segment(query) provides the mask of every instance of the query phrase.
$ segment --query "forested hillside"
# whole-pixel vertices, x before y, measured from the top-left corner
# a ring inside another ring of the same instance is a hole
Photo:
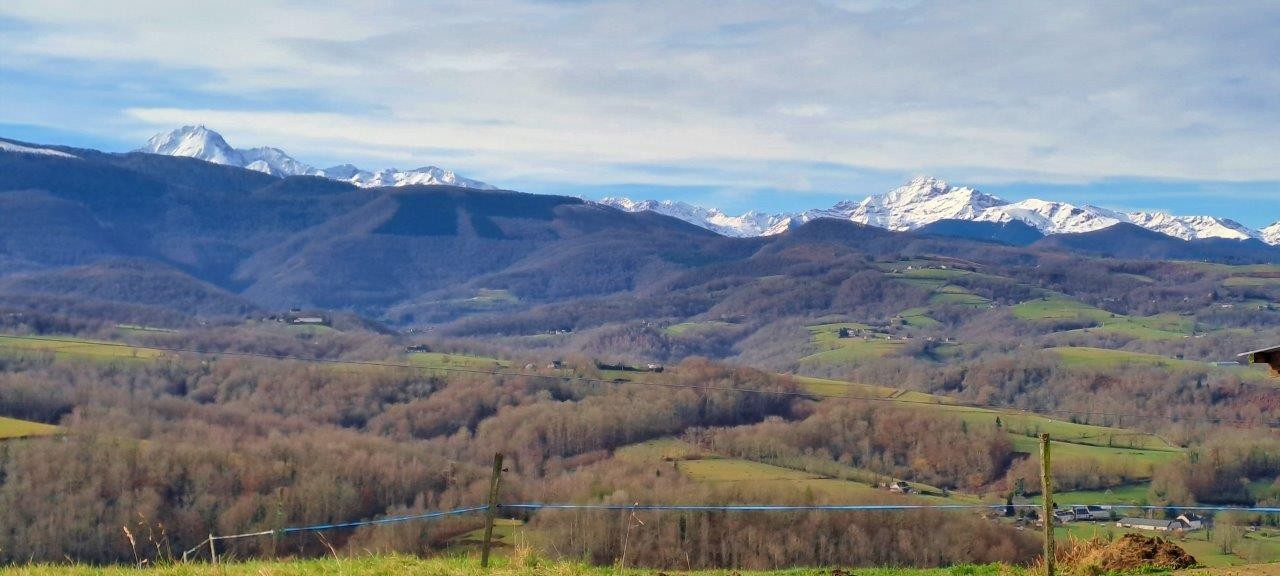
[[[155,561],[208,536],[373,518],[474,505],[483,501],[494,452],[508,455],[507,501],[596,503],[1013,503],[1037,497],[1036,434],[1049,431],[1061,445],[1053,467],[1065,501],[1090,503],[1272,505],[1280,500],[1279,390],[1264,370],[1233,364],[1236,353],[1280,342],[1280,266],[1273,248],[1247,242],[1179,240],[1122,227],[1028,242],[1016,228],[941,223],[910,234],[821,218],[774,237],[729,239],[663,215],[624,212],[575,198],[435,186],[367,189],[313,177],[278,178],[189,159],[61,148],[73,157],[0,152],[0,502],[0,560]],[[1015,519],[936,511],[900,513],[642,514],[643,531],[597,511],[509,512],[507,539],[529,538],[545,553],[606,564],[621,558],[650,567],[766,567],[824,564],[934,565],[1031,559],[1037,549]],[[353,529],[318,537],[250,538],[227,543],[234,556],[390,551],[428,554],[474,547],[476,517]],[[1272,518],[1234,517],[1223,524],[1272,523]],[[914,494],[890,494],[893,481],[909,482]],[[1278,544],[1254,534],[1260,556]],[[1217,553],[1225,563],[1246,555],[1226,547]]]

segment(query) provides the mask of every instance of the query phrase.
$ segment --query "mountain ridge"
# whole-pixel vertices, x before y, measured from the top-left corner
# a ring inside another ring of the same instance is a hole
[[[627,211],[653,210],[730,236],[743,237],[774,235],[817,218],[835,218],[897,231],[913,231],[944,220],[1004,223],[1019,221],[1047,236],[1093,232],[1125,222],[1181,240],[1227,239],[1232,240],[1259,240],[1271,245],[1280,245],[1280,221],[1260,230],[1253,230],[1231,219],[1211,216],[1179,216],[1163,212],[1122,212],[1090,205],[1079,206],[1064,202],[1030,199],[1013,202],[967,187],[954,187],[937,178],[920,176],[889,192],[869,196],[860,201],[843,200],[829,208],[774,214],[752,211],[736,216],[683,202],[605,198],[599,202]]]
[[[444,185],[495,191],[495,186],[480,181],[462,177],[452,171],[433,166],[426,166],[409,170],[391,168],[375,171],[364,170],[349,163],[321,169],[300,162],[281,149],[273,147],[262,147],[239,149],[232,147],[221,134],[202,125],[182,127],[152,136],[137,152],[194,158],[213,163],[244,168],[278,177],[297,176],[318,176],[347,182],[363,188],[387,186],[430,185]]]
[[[1245,263],[1280,263],[1280,249],[1252,240],[1181,240],[1128,223],[1091,232],[1043,237],[1038,229],[1015,218],[1006,222],[959,220],[1006,206],[970,190],[919,214],[942,219],[912,230],[891,230],[819,210],[775,220],[758,213],[738,221],[722,213],[690,211],[685,217],[713,217],[727,227],[744,223],[780,233],[737,239],[651,209],[663,204],[631,205],[631,212],[575,197],[433,185],[361,188],[347,181],[313,176],[276,177],[264,172],[187,157],[145,153],[118,153],[0,140],[0,223],[0,299],[49,297],[83,306],[144,307],[168,312],[225,315],[299,307],[350,311],[401,326],[458,322],[457,332],[561,330],[562,318],[543,314],[558,309],[585,326],[601,318],[633,317],[636,297],[662,309],[662,317],[730,313],[710,295],[736,285],[733,301],[767,308],[784,304],[774,297],[790,283],[781,277],[748,287],[741,279],[794,265],[806,275],[829,268],[837,261],[873,267],[868,258],[894,262],[922,255],[1022,266],[1091,256]],[[949,187],[936,181],[888,199],[925,201],[947,195]],[[842,206],[883,226],[886,199]],[[663,295],[688,282],[707,283],[707,291],[669,300]],[[885,281],[878,267],[861,279],[826,278],[833,284]],[[786,293],[805,301],[826,302],[826,290]],[[494,318],[520,309],[530,316],[509,321]],[[475,313],[485,319],[460,320]]]

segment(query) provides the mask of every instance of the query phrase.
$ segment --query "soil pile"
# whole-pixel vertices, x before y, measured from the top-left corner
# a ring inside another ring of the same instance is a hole
[[[1095,549],[1081,557],[1077,564],[1081,568],[1085,568],[1102,573],[1119,572],[1128,572],[1150,567],[1170,570],[1187,568],[1197,565],[1196,559],[1176,544],[1162,538],[1148,537],[1135,534],[1127,534],[1115,540]]]

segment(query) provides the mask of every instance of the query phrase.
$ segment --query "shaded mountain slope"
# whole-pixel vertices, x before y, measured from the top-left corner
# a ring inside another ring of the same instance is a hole
[[[0,276],[6,293],[84,298],[207,313],[237,314],[251,306],[271,310],[299,307],[345,310],[404,324],[453,322],[474,315],[527,316],[516,323],[535,331],[650,317],[724,316],[846,313],[851,310],[887,318],[907,305],[931,297],[923,282],[887,281],[885,263],[922,258],[973,271],[994,267],[1018,280],[974,276],[937,299],[983,302],[1005,298],[1020,284],[1052,286],[1059,278],[1037,278],[1037,266],[1087,257],[1200,260],[1232,263],[1280,261],[1280,252],[1258,241],[1210,240],[1184,241],[1125,223],[1084,234],[1060,234],[1032,241],[1036,231],[1023,224],[941,221],[914,232],[898,232],[843,219],[817,218],[775,236],[731,239],[678,219],[650,212],[629,212],[571,197],[441,186],[366,188],[314,176],[279,177],[188,158],[50,147],[47,153],[0,151]],[[463,321],[450,331],[472,335],[492,320]]]
[[[1208,261],[1229,264],[1271,263],[1280,262],[1280,249],[1252,239],[1243,240],[1221,239],[1182,240],[1127,223],[1121,223],[1098,231],[1076,234],[1049,236],[1032,244],[1036,248],[1061,250],[1076,253],[1115,258],[1159,260],[1185,260]]]

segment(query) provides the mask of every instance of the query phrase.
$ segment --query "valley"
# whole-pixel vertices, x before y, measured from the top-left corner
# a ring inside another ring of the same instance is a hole
[[[861,0],[378,2],[62,2],[7,0],[0,7],[0,576],[88,575],[788,576],[1280,576],[1280,171],[1278,3],[1058,3]]]
[[[1177,239],[1122,224],[1034,243],[993,241],[985,227],[899,231],[823,217],[772,235],[730,238],[653,212],[627,212],[579,199],[445,185],[363,187],[319,175],[287,177],[185,158],[58,148],[59,154],[0,153],[0,197],[11,214],[0,271],[0,522],[28,528],[0,535],[0,553],[118,563],[136,554],[115,532],[165,529],[165,546],[188,546],[209,535],[372,520],[474,505],[485,491],[488,458],[501,451],[510,461],[509,502],[834,505],[1034,503],[1038,497],[1038,434],[1053,437],[1055,486],[1062,503],[1253,506],[1277,502],[1274,418],[1280,392],[1263,367],[1235,364],[1237,353],[1280,340],[1280,259],[1263,244]],[[972,510],[922,509],[880,515],[863,512],[789,512],[778,515],[646,512],[625,554],[638,566],[760,568],[777,565],[1027,562],[1037,543],[1013,518],[987,518]],[[354,550],[473,555],[478,519],[460,516],[431,523],[357,527],[328,535],[228,541],[225,553],[244,558],[269,556],[282,545],[301,558]],[[537,554],[604,564],[618,561],[626,531],[608,514],[585,510],[505,513],[501,543],[527,542]],[[1215,565],[1275,558],[1263,540],[1210,556]],[[81,511],[65,517],[44,518],[39,503],[54,500]],[[1224,526],[1274,525],[1274,517],[1223,517]],[[1159,247],[1152,254],[1104,254],[1120,235],[1128,248]]]

